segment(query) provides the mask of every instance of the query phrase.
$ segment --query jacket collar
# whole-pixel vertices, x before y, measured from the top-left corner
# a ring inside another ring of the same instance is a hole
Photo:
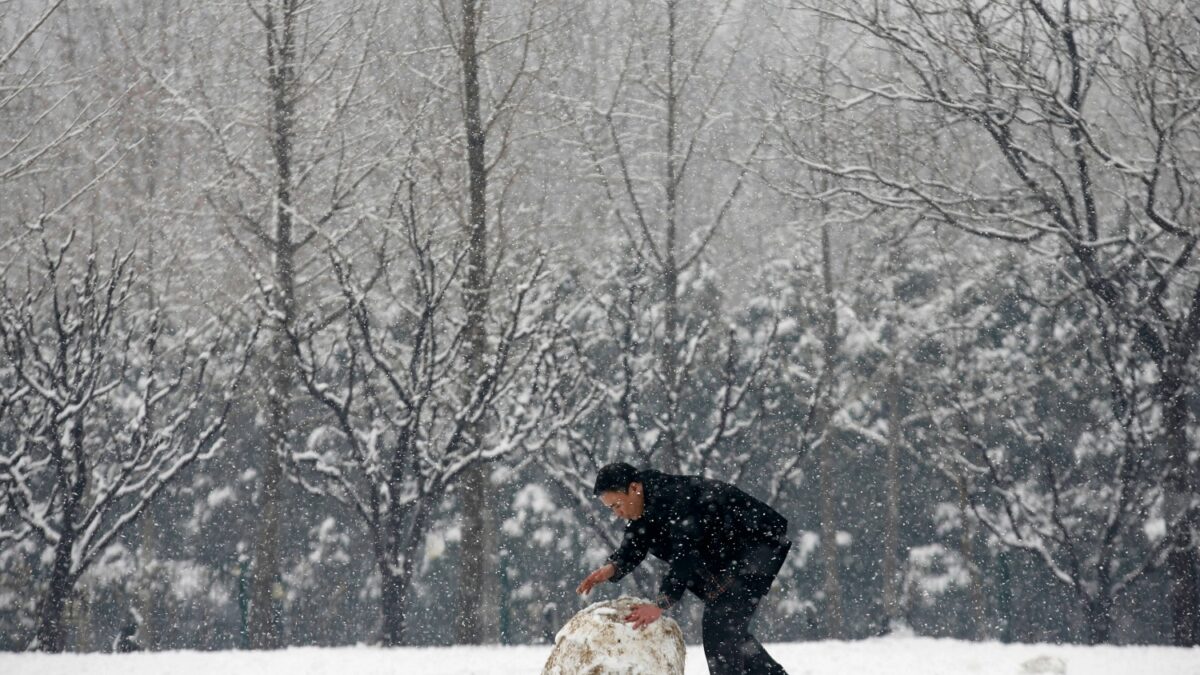
[[[639,477],[643,487],[643,496],[644,500],[643,517],[652,516],[657,514],[662,500],[661,490],[662,486],[661,481],[658,479],[662,474],[656,471],[647,469],[640,472]]]

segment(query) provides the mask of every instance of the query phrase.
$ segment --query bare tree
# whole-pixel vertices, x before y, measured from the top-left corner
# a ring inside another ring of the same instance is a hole
[[[1044,306],[1022,291],[1029,278],[1019,271],[1009,271],[1010,280],[1000,284],[1028,315],[1018,339],[994,312],[960,306],[960,318],[945,336],[945,362],[925,376],[932,424],[920,433],[922,445],[945,449],[931,455],[948,478],[959,485],[964,559],[971,563],[970,526],[981,527],[996,546],[1030,555],[1078,599],[1089,644],[1109,640],[1116,600],[1165,561],[1172,545],[1169,537],[1152,537],[1153,521],[1163,516],[1163,452],[1155,452],[1152,444],[1158,432],[1146,417],[1153,406],[1122,382],[1136,357],[1132,344],[1119,345],[1092,324],[1098,318],[1074,301]],[[1071,296],[1070,284],[1061,285],[1067,299]]]
[[[296,440],[293,428],[295,359],[289,336],[302,316],[311,311],[329,320],[341,311],[333,300],[330,269],[314,245],[343,241],[372,209],[364,190],[397,141],[384,138],[385,127],[375,123],[370,104],[382,83],[365,81],[380,5],[353,4],[345,7],[325,7],[312,0],[267,0],[249,3],[241,24],[251,28],[234,34],[234,52],[249,62],[251,79],[261,88],[242,92],[232,84],[224,91],[198,77],[191,83],[151,69],[147,70],[190,124],[197,126],[211,152],[201,196],[221,220],[220,229],[233,251],[250,269],[249,279],[260,290],[273,344],[261,378],[266,404],[258,528],[254,544],[249,627],[251,645],[263,649],[282,645],[280,523],[287,456]],[[265,107],[226,106],[221,102],[244,94],[265,102]],[[261,48],[238,43],[243,39],[260,43]],[[244,300],[224,289],[238,305]]]
[[[45,242],[36,269],[31,266],[24,288],[0,284],[0,331],[5,359],[0,371],[0,482],[5,496],[0,508],[0,559],[26,555],[36,561],[50,561],[48,570],[35,563],[39,593],[38,626],[30,648],[56,652],[65,649],[64,609],[77,581],[108,547],[126,535],[164,488],[178,480],[190,466],[213,456],[221,448],[222,434],[256,331],[239,346],[212,329],[175,327],[163,312],[133,313],[127,305],[135,277],[129,267],[130,254],[116,255],[105,265],[94,249],[78,260],[70,257],[73,235],[56,248]],[[219,395],[212,392],[212,380],[221,367],[209,362],[225,352],[234,358]]]
[[[460,0],[459,4],[438,0],[437,5],[442,31],[456,59],[459,72],[457,107],[462,119],[462,133],[454,139],[460,144],[466,170],[462,192],[455,201],[461,204],[462,235],[468,247],[462,291],[467,327],[467,348],[463,355],[471,366],[463,372],[463,386],[469,390],[483,376],[493,355],[486,328],[494,275],[505,252],[499,230],[506,195],[520,169],[501,175],[504,164],[511,164],[519,113],[531,96],[537,38],[548,29],[543,4],[536,0],[523,5],[495,7],[483,0]],[[495,578],[489,571],[498,560],[495,535],[499,524],[490,520],[495,510],[488,478],[494,467],[481,459],[485,449],[477,446],[481,458],[464,469],[457,488],[462,510],[462,553],[457,604],[456,636],[459,643],[475,644],[494,641],[498,636]],[[488,432],[480,427],[465,430],[466,443],[476,446]],[[498,189],[492,180],[499,174],[503,182]]]
[[[463,293],[466,312],[468,368],[464,372],[464,386],[469,388],[480,379],[486,366],[488,350],[485,322],[490,293],[487,202],[488,190],[487,132],[481,110],[479,34],[484,2],[461,0],[461,24],[455,44],[462,71],[462,106],[467,162],[467,220],[463,235],[468,243],[465,281]],[[490,512],[489,466],[478,460],[467,467],[461,481],[463,532],[463,551],[457,605],[457,642],[476,645],[485,642],[485,630],[494,624],[483,615],[490,605],[487,601],[490,594],[485,581],[489,566],[489,554],[495,547],[487,517]],[[481,428],[471,425],[465,429],[467,446],[478,446]]]
[[[573,418],[554,407],[565,391],[577,390],[579,376],[561,352],[565,322],[546,277],[545,261],[533,260],[516,287],[498,294],[497,308],[486,316],[488,333],[494,335],[492,355],[471,388],[462,388],[463,374],[477,368],[463,353],[471,349],[472,323],[457,313],[451,299],[469,262],[471,245],[439,245],[435,230],[422,227],[412,183],[405,184],[406,207],[400,217],[402,245],[394,258],[382,253],[376,273],[361,278],[360,267],[334,250],[330,251],[346,307],[342,319],[319,331],[304,327],[291,335],[303,382],[311,396],[327,410],[330,422],[313,432],[307,450],[295,456],[303,483],[311,491],[335,497],[350,506],[366,525],[382,584],[383,641],[389,645],[403,644],[408,619],[407,594],[414,580],[419,552],[431,525],[431,515],[464,472],[481,461],[512,459],[518,467],[569,426]],[[373,293],[371,278],[378,278],[380,287]],[[481,438],[471,437],[478,430],[487,430]]]
[[[686,450],[689,439],[682,409],[694,385],[685,362],[699,340],[711,339],[706,327],[681,315],[684,296],[690,292],[688,274],[700,277],[704,256],[729,215],[744,184],[749,165],[760,146],[761,137],[741,154],[717,156],[712,146],[734,138],[715,138],[714,127],[733,116],[724,106],[751,29],[729,2],[710,3],[667,0],[661,3],[630,6],[627,22],[645,27],[622,39],[616,83],[595,94],[605,97],[589,103],[591,115],[581,126],[583,144],[592,160],[612,216],[625,236],[627,249],[639,259],[634,267],[655,278],[654,296],[661,307],[661,337],[652,342],[657,355],[643,382],[627,384],[632,388],[648,390],[636,420],[631,405],[622,407],[623,421],[640,436],[631,449],[641,461],[655,460],[670,470],[696,469],[698,457]],[[710,180],[725,184],[719,191],[705,187]],[[717,128],[739,128],[736,123]]]
[[[1092,300],[1095,324],[1109,352],[1128,344],[1138,355],[1118,379],[1127,401],[1145,401],[1159,413],[1144,451],[1163,451],[1165,500],[1172,549],[1166,566],[1172,582],[1175,642],[1186,646],[1200,642],[1197,625],[1196,468],[1189,456],[1193,423],[1188,401],[1195,395],[1195,355],[1200,338],[1200,284],[1195,267],[1197,163],[1194,140],[1200,127],[1194,8],[1175,2],[1135,2],[1128,11],[1106,4],[1028,1],[999,3],[934,3],[898,3],[886,13],[871,3],[849,3],[838,9],[812,8],[868,36],[871,45],[886,47],[904,68],[889,72],[857,73],[847,77],[848,105],[907,111],[926,131],[928,161],[904,176],[863,156],[828,162],[809,157],[808,166],[841,178],[840,186],[886,207],[915,211],[978,236],[1043,253]],[[978,163],[956,161],[956,152],[988,160]],[[1134,374],[1144,367],[1155,374],[1149,381]],[[1114,420],[1126,419],[1120,407],[1113,409]]]
[[[787,483],[798,479],[809,455],[814,455],[819,501],[821,552],[824,569],[822,620],[829,638],[844,638],[844,617],[837,545],[839,486],[835,478],[840,455],[847,451],[834,419],[853,398],[849,395],[854,379],[843,362],[844,326],[839,327],[839,304],[848,301],[838,287],[846,281],[837,277],[838,253],[834,240],[836,228],[870,215],[855,211],[845,201],[829,198],[832,179],[823,173],[808,171],[790,159],[797,156],[829,158],[838,154],[842,145],[853,142],[846,122],[836,116],[834,77],[838,68],[831,44],[838,38],[831,22],[819,16],[813,26],[792,25],[793,19],[786,12],[774,18],[773,26],[785,48],[772,58],[768,70],[773,96],[766,105],[772,132],[767,142],[775,151],[772,161],[764,161],[760,173],[769,186],[791,201],[798,214],[796,224],[816,223],[816,232],[801,232],[819,253],[819,279],[812,279],[820,289],[818,314],[812,317],[820,327],[820,351],[813,363],[802,353],[787,354],[788,368],[810,369],[812,384],[807,410],[801,411],[802,422],[796,426],[796,450],[773,481],[772,494],[777,496]]]

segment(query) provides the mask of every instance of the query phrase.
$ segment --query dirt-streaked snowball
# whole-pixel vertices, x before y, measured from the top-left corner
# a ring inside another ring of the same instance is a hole
[[[556,636],[554,648],[543,669],[543,675],[684,675],[685,648],[681,630],[673,619],[665,617],[640,630],[636,630],[624,620],[635,605],[649,603],[644,599],[624,597],[615,600],[595,603],[576,614]]]

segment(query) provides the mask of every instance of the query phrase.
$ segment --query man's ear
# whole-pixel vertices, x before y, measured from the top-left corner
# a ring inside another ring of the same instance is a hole
[[[629,486],[629,492],[636,494],[640,494],[642,491],[642,487],[643,487],[641,482],[632,482]]]

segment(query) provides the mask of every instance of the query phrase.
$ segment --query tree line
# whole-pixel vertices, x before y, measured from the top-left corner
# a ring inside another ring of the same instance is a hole
[[[56,0],[11,0],[0,8],[0,545],[0,648],[103,650],[122,632],[149,648],[272,648],[295,644],[465,644],[544,641],[579,607],[570,590],[620,539],[620,525],[602,517],[589,490],[597,467],[618,460],[739,482],[787,515],[796,546],[763,613],[766,639],[854,638],[900,631],[974,639],[1200,643],[1196,390],[1200,313],[1196,192],[1200,166],[1200,13],[1182,0],[943,2],[657,0],[652,3],[254,0],[243,3],[115,2],[93,7]],[[633,582],[650,594],[657,577],[647,568]],[[699,625],[692,607],[680,617],[687,633]]]

